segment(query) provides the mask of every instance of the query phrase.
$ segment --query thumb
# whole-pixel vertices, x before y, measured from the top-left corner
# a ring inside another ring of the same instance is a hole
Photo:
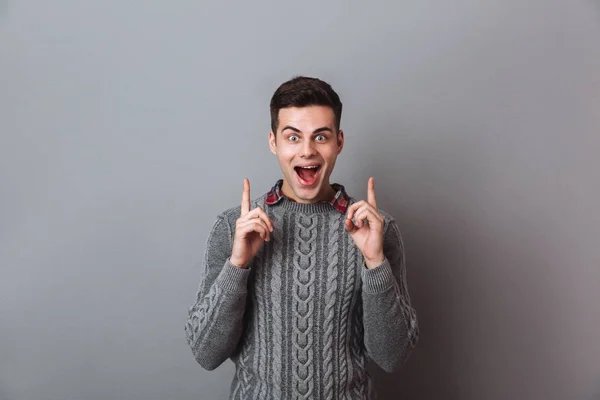
[[[358,230],[358,229],[352,221],[351,219],[346,219],[345,222],[345,227],[347,231],[351,234],[352,234]]]

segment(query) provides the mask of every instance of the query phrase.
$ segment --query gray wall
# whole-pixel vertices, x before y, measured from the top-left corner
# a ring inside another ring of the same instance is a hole
[[[210,399],[226,397],[232,370],[230,361],[214,372],[203,371],[195,362],[184,340],[184,321],[198,284],[199,266],[209,228],[218,212],[239,202],[242,178],[250,177],[254,196],[264,193],[279,175],[277,162],[267,149],[268,101],[276,85],[296,74],[316,75],[331,82],[344,99],[347,144],[333,177],[357,197],[365,197],[367,176],[375,175],[380,205],[396,216],[404,233],[409,263],[409,288],[419,314],[422,335],[418,348],[402,371],[392,376],[373,369],[383,399],[596,399],[600,397],[600,179],[600,4],[596,1],[559,1],[347,2],[241,2],[236,6],[194,1],[0,1],[0,400]]]

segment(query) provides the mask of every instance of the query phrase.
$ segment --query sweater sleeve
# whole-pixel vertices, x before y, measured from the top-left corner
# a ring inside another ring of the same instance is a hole
[[[232,247],[232,235],[229,223],[223,216],[219,216],[213,226],[208,239],[204,259],[201,283],[197,293],[196,301],[190,306],[185,330],[188,343],[197,362],[205,369],[212,370],[221,365],[226,359],[230,357],[236,348],[243,331],[243,317],[246,306],[247,290],[247,284],[250,270],[238,268],[230,263],[229,258]]]
[[[399,229],[395,221],[391,220],[387,225],[384,235],[384,251],[385,259],[382,264],[373,269],[367,269],[365,265],[362,274],[362,282],[364,341],[365,347],[371,359],[387,372],[392,372],[405,362],[418,340],[418,323],[416,313],[411,304],[407,286],[404,248]]]

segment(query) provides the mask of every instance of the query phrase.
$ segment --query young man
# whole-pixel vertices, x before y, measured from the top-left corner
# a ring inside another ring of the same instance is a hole
[[[329,182],[337,157],[343,149],[344,135],[340,127],[342,103],[330,85],[316,78],[298,77],[280,85],[271,99],[271,130],[268,145],[280,164],[283,178],[267,193],[251,201],[249,181],[244,179],[241,206],[220,213],[210,233],[204,260],[203,277],[195,303],[191,306],[186,327],[188,342],[198,363],[210,371],[230,357],[236,365],[236,372],[231,385],[230,399],[370,399],[375,397],[371,378],[366,370],[368,357],[389,373],[406,360],[418,337],[417,319],[407,291],[403,245],[397,224],[391,216],[377,208],[373,178],[369,179],[367,200],[357,201],[346,193],[343,186]]]

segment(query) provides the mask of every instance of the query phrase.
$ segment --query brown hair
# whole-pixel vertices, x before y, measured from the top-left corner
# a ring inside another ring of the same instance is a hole
[[[270,102],[271,128],[275,135],[279,124],[278,115],[280,109],[290,107],[325,106],[331,107],[335,115],[336,127],[339,130],[341,120],[342,108],[342,104],[338,95],[329,84],[317,78],[297,76],[279,86],[273,95]]]

